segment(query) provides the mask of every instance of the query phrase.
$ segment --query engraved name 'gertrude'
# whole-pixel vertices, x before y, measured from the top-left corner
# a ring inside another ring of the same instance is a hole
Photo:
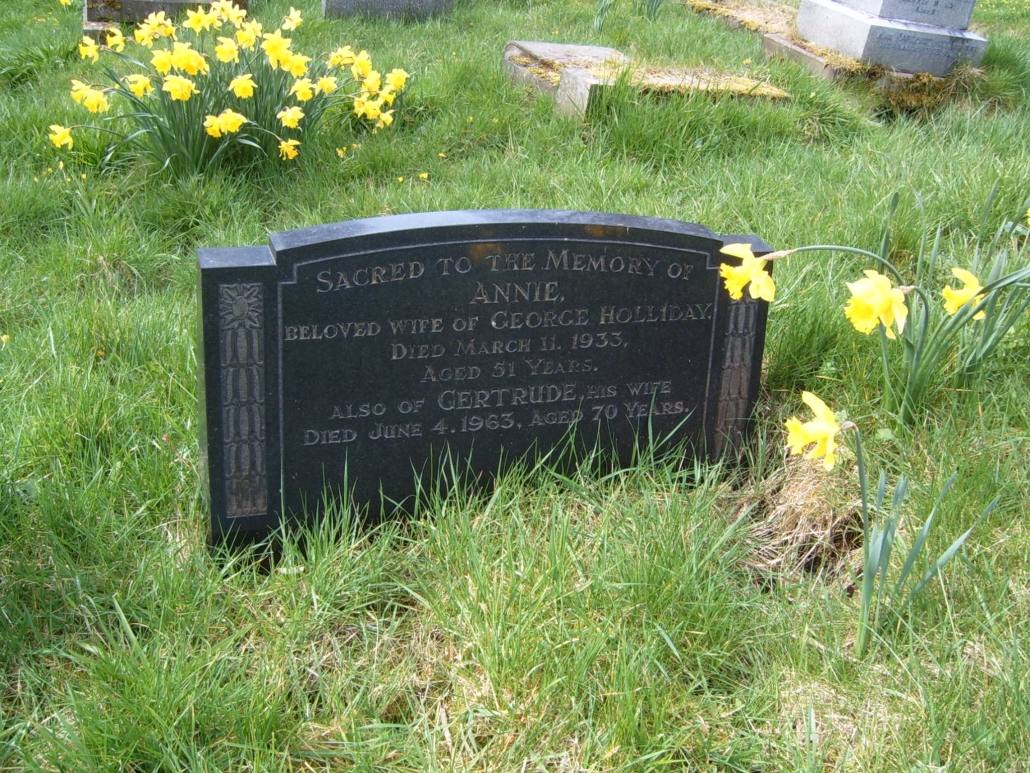
[[[576,384],[543,384],[538,386],[501,388],[485,390],[446,390],[440,393],[437,400],[438,407],[446,411],[459,410],[468,410],[484,408],[499,408],[524,405],[544,404],[577,400]]]

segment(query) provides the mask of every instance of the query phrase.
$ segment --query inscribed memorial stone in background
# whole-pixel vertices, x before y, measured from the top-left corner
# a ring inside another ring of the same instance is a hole
[[[349,497],[374,520],[415,507],[416,475],[429,486],[449,464],[485,483],[506,462],[565,448],[572,432],[582,448],[597,444],[625,464],[648,438],[668,438],[667,447],[682,443],[687,454],[715,458],[739,444],[756,400],[766,315],[765,302],[730,300],[717,274],[724,243],[748,241],[759,256],[770,249],[755,237],[720,237],[702,226],[674,221],[598,213],[522,210],[494,210],[404,215],[360,220],[273,234],[267,247],[200,249],[202,403],[213,540],[246,541],[263,537],[285,517],[315,517],[327,497]]]

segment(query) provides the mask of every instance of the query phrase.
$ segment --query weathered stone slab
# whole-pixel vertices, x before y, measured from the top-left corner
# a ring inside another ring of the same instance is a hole
[[[652,440],[689,458],[718,458],[739,449],[750,423],[759,383],[767,304],[747,297],[732,302],[718,274],[725,243],[749,242],[757,255],[770,248],[754,236],[719,236],[703,226],[669,220],[591,212],[496,210],[403,215],[359,220],[273,234],[269,246],[199,250],[202,450],[214,541],[263,539],[286,518],[317,518],[328,498],[352,502],[375,519],[413,510],[428,489],[445,486],[450,468],[486,484],[510,462],[523,458],[556,464],[567,448],[596,449],[623,465]]]
[[[620,77],[626,77],[627,82],[643,92],[663,92],[714,91],[734,93],[742,96],[766,98],[790,98],[787,93],[769,84],[742,76],[697,69],[666,67],[642,67],[618,50],[605,47],[520,41],[511,41],[505,48],[503,54],[504,65],[515,82],[527,84],[540,91],[554,94],[558,110],[573,115],[585,115],[599,91],[615,84]]]
[[[763,51],[767,56],[788,59],[801,63],[815,75],[825,80],[832,81],[838,77],[838,71],[823,58],[795,44],[783,36],[771,33],[763,35]]]
[[[607,47],[524,41],[509,42],[503,52],[503,63],[515,82],[529,85],[540,91],[553,94],[560,112],[583,116],[598,90],[613,83],[620,73],[631,64],[630,58],[616,49]]]
[[[453,0],[322,0],[323,17],[363,15],[409,19],[421,19],[448,13],[453,5]]]
[[[169,18],[173,18],[188,9],[195,9],[199,6],[209,6],[211,0],[86,0],[84,7],[84,22],[128,22],[132,23],[144,21],[151,13],[164,12]],[[242,8],[247,9],[247,0],[236,0],[236,4]]]
[[[883,19],[849,7],[835,0],[802,0],[797,19],[798,32],[807,40],[867,63],[873,63],[904,72],[917,73],[924,72],[941,77],[962,61],[979,67],[987,46],[986,38],[969,31],[936,27],[929,25]]]
[[[843,5],[886,19],[907,21],[955,29],[967,29],[975,6],[975,0],[839,0]]]

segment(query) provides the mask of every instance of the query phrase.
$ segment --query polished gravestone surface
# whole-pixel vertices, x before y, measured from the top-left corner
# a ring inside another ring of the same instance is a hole
[[[756,400],[767,309],[764,301],[730,300],[717,274],[724,243],[749,241],[757,255],[770,251],[757,237],[722,237],[697,224],[621,215],[540,210],[484,210],[379,217],[272,234],[269,246],[199,250],[203,440],[214,541],[261,539],[285,517],[314,518],[329,498],[348,497],[373,520],[415,509],[418,483],[433,487],[450,468],[486,483],[504,463],[568,448],[597,445],[625,464],[650,437],[683,444],[686,454],[716,458],[738,447]]]

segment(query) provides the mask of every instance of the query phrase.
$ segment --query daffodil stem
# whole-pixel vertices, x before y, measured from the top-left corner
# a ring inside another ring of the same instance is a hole
[[[814,245],[796,248],[795,252],[827,251],[836,252],[842,252],[852,254],[859,255],[873,259],[895,276],[898,284],[903,284],[903,277],[896,267],[889,261],[877,253],[858,248],[840,245]]]
[[[893,410],[896,402],[892,383],[889,356],[889,350],[887,341],[886,330],[883,325],[879,325],[878,330],[880,334],[881,362],[884,374],[885,396],[887,403],[886,410]]]
[[[854,444],[859,481],[862,513],[863,537],[863,573],[870,571],[869,561],[870,553],[871,516],[869,506],[869,497],[867,476],[862,442],[860,430],[855,426],[854,431]],[[855,651],[856,656],[860,658],[864,655],[868,643],[869,633],[869,617],[871,601],[869,594],[863,593],[860,598],[860,604]]]

